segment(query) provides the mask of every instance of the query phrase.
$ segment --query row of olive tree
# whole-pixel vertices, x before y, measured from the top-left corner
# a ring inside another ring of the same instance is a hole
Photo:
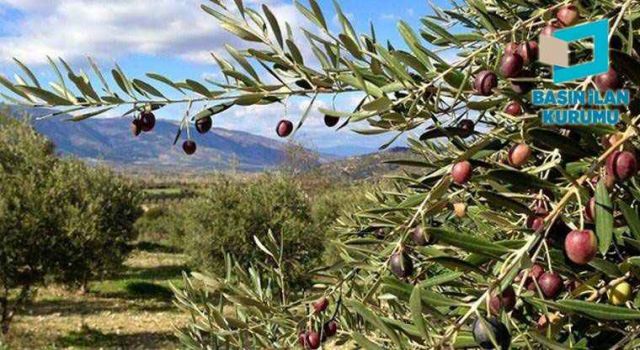
[[[54,156],[54,146],[25,123],[0,114],[0,217],[0,319],[3,333],[7,333],[16,310],[33,295],[36,286],[47,281],[57,281],[86,290],[88,279],[114,270],[122,264],[128,250],[128,242],[135,238],[133,224],[139,214],[138,196],[130,184],[103,169],[90,168],[76,161],[62,160]]]

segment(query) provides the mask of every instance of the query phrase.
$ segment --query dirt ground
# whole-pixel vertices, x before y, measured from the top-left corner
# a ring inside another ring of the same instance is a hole
[[[186,315],[181,313],[172,303],[172,293],[169,287],[169,283],[180,286],[182,282],[181,272],[186,269],[184,255],[173,252],[170,248],[154,244],[146,243],[139,246],[127,261],[125,271],[113,278],[91,283],[89,293],[83,296],[55,285],[40,289],[35,300],[16,316],[10,334],[4,341],[9,349],[172,349],[180,347],[173,334],[175,327],[181,327],[186,321]]]

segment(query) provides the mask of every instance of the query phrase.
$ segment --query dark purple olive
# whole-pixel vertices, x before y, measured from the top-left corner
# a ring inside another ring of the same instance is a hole
[[[389,263],[390,268],[393,274],[400,278],[404,278],[409,276],[413,274],[413,264],[410,258],[404,251],[405,250],[401,250],[394,253],[391,257]]]
[[[503,56],[501,62],[500,71],[503,76],[508,78],[512,78],[517,76],[522,70],[524,66],[524,60],[519,54],[515,53],[516,54],[507,55]]]
[[[616,71],[611,67],[607,72],[596,76],[595,81],[596,86],[600,92],[604,92],[608,90],[613,90],[618,89],[622,86],[622,82],[619,76]]]
[[[525,65],[528,65],[538,59],[539,51],[538,43],[535,41],[529,41],[521,44],[518,49],[518,53],[523,59]]]
[[[519,47],[518,43],[514,42],[509,42],[505,47],[504,51],[504,55],[509,55],[513,54],[518,53],[518,47]]]
[[[414,243],[418,246],[426,246],[429,242],[429,238],[426,234],[424,230],[421,226],[416,226],[411,232],[411,237]]]
[[[146,112],[142,112],[140,116],[141,126],[142,131],[146,132],[150,132],[155,127],[156,121],[155,115],[151,112],[145,111]]]
[[[185,140],[182,146],[183,150],[187,155],[191,155],[195,153],[197,148],[195,141],[191,140]]]
[[[505,290],[500,293],[494,291],[491,296],[490,301],[490,309],[493,314],[499,314],[501,309],[507,312],[512,310],[515,306],[516,302],[516,295],[514,290],[512,286],[508,286]]]
[[[328,115],[325,115],[324,118],[324,122],[327,127],[333,127],[338,124],[339,120],[340,120],[339,117],[332,116]]]
[[[291,121],[283,119],[279,121],[277,125],[276,132],[278,136],[283,138],[288,136],[292,133],[293,129],[293,124]]]
[[[606,164],[607,173],[612,176],[618,181],[624,181],[633,176],[637,173],[637,162],[636,158],[634,154],[628,151],[615,151],[609,155],[607,159]]]
[[[318,314],[326,310],[329,304],[329,302],[327,298],[325,297],[321,297],[321,298],[314,302],[312,304],[315,313]]]
[[[201,134],[204,134],[210,131],[212,127],[212,118],[210,117],[205,117],[196,120],[195,125],[196,130]]]
[[[510,103],[505,106],[504,112],[510,115],[515,116],[521,116],[523,113],[523,109],[521,104],[517,101],[511,101]]]
[[[484,70],[476,75],[474,83],[474,87],[477,93],[484,96],[489,96],[493,93],[493,89],[497,87],[498,83],[498,79],[496,74],[488,70]]]
[[[566,27],[574,25],[579,19],[579,15],[577,7],[573,5],[566,5],[557,10],[556,17],[561,24]]]
[[[464,138],[466,138],[473,134],[475,126],[474,122],[472,120],[468,119],[462,119],[457,125],[457,126],[462,132],[460,136]]]
[[[306,344],[308,348],[314,350],[319,348],[321,343],[321,339],[319,333],[315,331],[308,331],[306,334]]]
[[[330,321],[324,324],[324,334],[327,336],[325,337],[330,337],[334,336],[337,332],[337,322],[335,321]]]
[[[506,327],[498,318],[493,317],[489,319],[481,318],[483,319],[477,319],[474,323],[472,329],[474,339],[479,346],[484,349],[495,349],[496,344],[502,350],[507,350],[510,348],[511,340],[511,336]]]
[[[564,284],[562,279],[557,273],[549,272],[544,272],[538,279],[538,284],[542,293],[545,297],[550,299],[554,299],[562,292],[564,288]]]
[[[141,122],[139,119],[134,119],[130,125],[130,127],[131,131],[134,136],[138,136],[140,135],[142,131]]]

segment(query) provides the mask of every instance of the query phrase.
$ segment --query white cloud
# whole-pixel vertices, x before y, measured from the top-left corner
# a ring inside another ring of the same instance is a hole
[[[0,5],[23,11],[24,15],[13,26],[11,35],[0,37],[0,59],[5,61],[15,56],[30,64],[45,64],[47,55],[64,57],[72,61],[88,54],[103,59],[116,58],[130,54],[168,55],[198,62],[211,62],[209,51],[221,51],[224,43],[236,43],[233,36],[220,27],[215,19],[200,9],[201,0],[63,0],[0,0]],[[278,1],[259,1],[269,3],[272,10],[282,21],[290,21],[295,27],[301,18],[292,4],[283,4]]]

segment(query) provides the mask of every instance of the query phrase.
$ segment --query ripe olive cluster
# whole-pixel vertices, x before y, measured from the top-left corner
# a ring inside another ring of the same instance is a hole
[[[143,132],[150,132],[154,129],[156,122],[156,116],[150,111],[146,109],[140,113],[139,116],[135,117],[130,126],[132,134],[137,137]],[[195,120],[195,128],[199,134],[206,134],[212,129],[212,119],[209,115]],[[182,147],[183,151],[188,155],[192,155],[196,152],[197,146],[196,142],[192,139],[188,139],[183,142]]]
[[[337,333],[338,325],[333,317],[329,321],[325,322],[320,330],[315,330],[311,328],[299,333],[298,340],[300,345],[305,349],[317,349],[320,347],[321,343],[332,337]],[[329,307],[329,300],[325,297],[321,297],[321,298],[312,303],[313,312],[316,317],[320,315]]]

